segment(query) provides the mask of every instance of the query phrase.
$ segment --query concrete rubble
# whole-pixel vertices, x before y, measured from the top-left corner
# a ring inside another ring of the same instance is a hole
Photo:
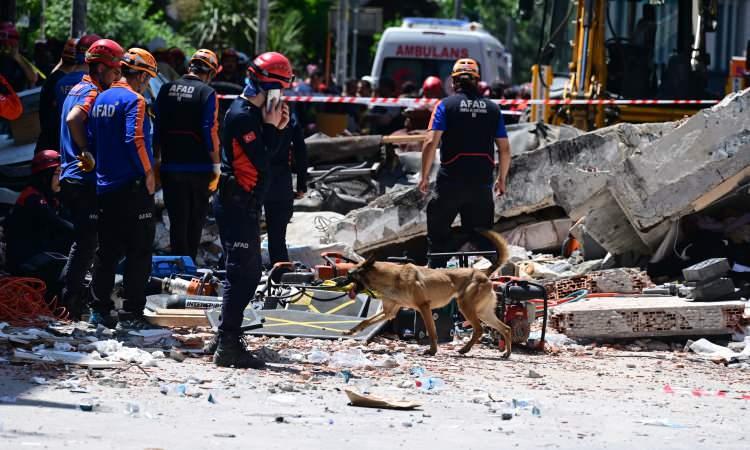
[[[656,123],[635,125],[624,123],[580,135],[561,133],[558,141],[541,141],[541,147],[519,145],[522,149],[514,148],[506,195],[495,201],[496,219],[501,221],[553,207],[562,207],[573,221],[583,218],[586,232],[612,255],[632,254],[650,255],[662,241],[673,222],[683,216],[701,210],[734,188],[744,179],[750,177],[750,90],[729,96],[719,104],[680,122]],[[415,187],[402,187],[386,194],[366,207],[351,212],[328,232],[337,240],[350,243],[357,252],[366,252],[426,234],[425,207],[428,199],[422,199]]]

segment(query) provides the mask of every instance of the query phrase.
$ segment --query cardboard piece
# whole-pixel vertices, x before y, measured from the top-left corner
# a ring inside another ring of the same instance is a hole
[[[350,401],[350,406],[385,409],[404,410],[412,410],[421,406],[421,404],[412,402],[387,399],[382,398],[371,395],[364,395],[352,390],[344,390]]]

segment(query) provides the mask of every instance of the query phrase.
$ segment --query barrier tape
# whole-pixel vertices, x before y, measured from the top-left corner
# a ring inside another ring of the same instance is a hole
[[[553,106],[566,105],[712,105],[717,104],[720,100],[668,100],[646,99],[623,100],[617,99],[549,99],[545,100],[501,99],[490,99],[501,106],[522,105],[549,105]],[[393,98],[330,96],[283,96],[282,98],[289,102],[343,104],[351,104],[406,107],[422,105],[429,106],[436,105],[439,99],[414,98]],[[222,99],[234,99],[238,95],[217,95]]]

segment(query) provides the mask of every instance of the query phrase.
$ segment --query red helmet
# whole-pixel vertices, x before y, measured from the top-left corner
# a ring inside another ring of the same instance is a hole
[[[91,45],[86,53],[85,61],[87,64],[94,63],[101,63],[109,67],[119,67],[124,52],[121,46],[114,41],[107,39],[99,39]]]
[[[88,50],[91,46],[93,44],[98,41],[103,39],[99,35],[95,34],[87,34],[78,39],[76,46],[76,53],[80,55],[85,55]]]
[[[288,89],[294,80],[294,76],[291,65],[287,57],[282,54],[275,52],[266,52],[256,57],[248,66],[248,73],[250,78],[255,80],[262,84],[266,83],[279,84],[282,89]]]
[[[232,57],[239,59],[239,56],[236,50],[232,48],[227,48],[222,51],[222,53],[221,57],[223,61],[225,58]]]
[[[17,44],[20,38],[20,36],[13,22],[8,21],[0,23],[0,45],[5,44]]]
[[[62,60],[67,63],[76,63],[76,55],[77,39],[71,38],[65,42],[61,56]]]
[[[439,97],[443,95],[443,88],[441,79],[435,76],[428,76],[424,81],[422,86],[422,90],[423,96],[431,98]]]
[[[55,168],[61,166],[60,157],[58,152],[54,150],[43,150],[35,155],[32,160],[31,166],[32,170],[32,174],[37,174],[51,168]]]

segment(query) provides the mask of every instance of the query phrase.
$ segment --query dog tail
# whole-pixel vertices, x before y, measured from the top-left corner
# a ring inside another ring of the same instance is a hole
[[[508,244],[504,237],[498,233],[491,230],[480,230],[479,233],[492,242],[492,244],[496,247],[497,253],[497,258],[491,266],[483,271],[487,276],[492,275],[496,270],[506,263],[509,258],[509,253]]]

